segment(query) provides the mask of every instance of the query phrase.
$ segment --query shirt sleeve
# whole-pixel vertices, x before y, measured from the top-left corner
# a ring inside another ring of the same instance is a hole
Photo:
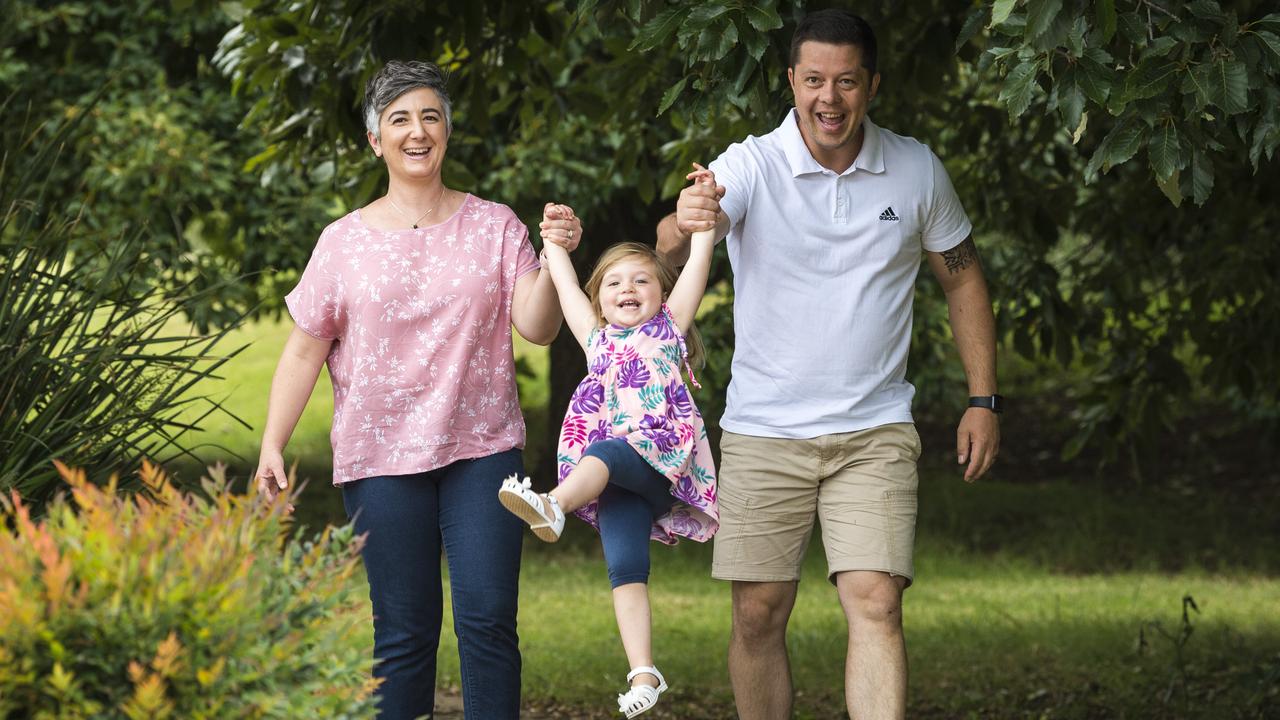
[[[513,219],[514,226],[513,230],[519,230],[516,234],[516,263],[515,276],[516,280],[533,271],[537,270],[541,267],[537,253],[532,246],[526,226],[517,219]]]
[[[323,340],[333,340],[341,336],[345,326],[346,312],[343,283],[337,260],[332,254],[332,244],[326,241],[330,233],[327,229],[318,242],[297,285],[285,298],[285,303],[296,325],[306,333]]]
[[[715,174],[717,184],[724,186],[726,191],[720,202],[721,208],[728,218],[731,227],[737,226],[745,216],[753,186],[755,177],[754,164],[744,143],[734,143],[707,167]]]
[[[972,230],[972,225],[963,208],[946,170],[937,156],[930,150],[929,155],[932,168],[932,195],[930,199],[930,210],[925,227],[922,232],[922,242],[924,249],[930,252],[943,252],[957,245],[968,237]]]

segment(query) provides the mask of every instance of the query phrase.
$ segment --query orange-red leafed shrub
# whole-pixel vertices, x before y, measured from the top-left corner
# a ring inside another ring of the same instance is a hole
[[[117,495],[115,478],[104,488],[88,483],[83,473],[58,466],[71,492],[48,507],[45,517],[35,522],[16,494],[0,500],[0,719],[57,718],[199,719],[258,718],[369,718],[374,716],[368,608],[358,574],[358,542],[350,528],[329,528],[310,540],[291,535],[283,496],[273,506],[258,497],[232,494],[220,470],[204,481],[204,494],[181,492],[156,465],[145,464],[141,475],[146,491],[132,496]]]

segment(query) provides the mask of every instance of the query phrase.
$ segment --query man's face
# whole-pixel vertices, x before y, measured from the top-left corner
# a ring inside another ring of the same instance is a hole
[[[806,40],[800,47],[794,67],[788,69],[788,77],[794,96],[800,130],[808,147],[820,163],[828,165],[824,160],[839,160],[848,154],[846,166],[851,164],[861,147],[861,123],[878,88],[879,74],[872,75],[862,66],[861,49],[853,45],[838,45]]]

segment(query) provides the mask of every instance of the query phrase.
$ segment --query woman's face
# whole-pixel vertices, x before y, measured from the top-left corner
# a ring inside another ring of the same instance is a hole
[[[443,106],[434,90],[427,88],[419,88],[405,93],[392,102],[379,117],[380,140],[369,132],[368,139],[376,155],[383,158],[392,176],[407,179],[421,179],[439,176],[447,147],[448,131]]]

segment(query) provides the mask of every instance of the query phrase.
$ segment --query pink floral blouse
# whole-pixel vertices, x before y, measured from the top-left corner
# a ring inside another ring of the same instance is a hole
[[[389,231],[368,227],[357,209],[325,228],[298,284],[284,299],[297,326],[314,337],[334,341],[327,360],[335,397],[331,436],[335,485],[367,477],[410,474],[439,468],[458,460],[484,456],[524,445],[525,428],[518,401],[512,343],[511,310],[515,280],[540,267],[524,226],[508,207],[468,195],[452,218],[434,227]]]

